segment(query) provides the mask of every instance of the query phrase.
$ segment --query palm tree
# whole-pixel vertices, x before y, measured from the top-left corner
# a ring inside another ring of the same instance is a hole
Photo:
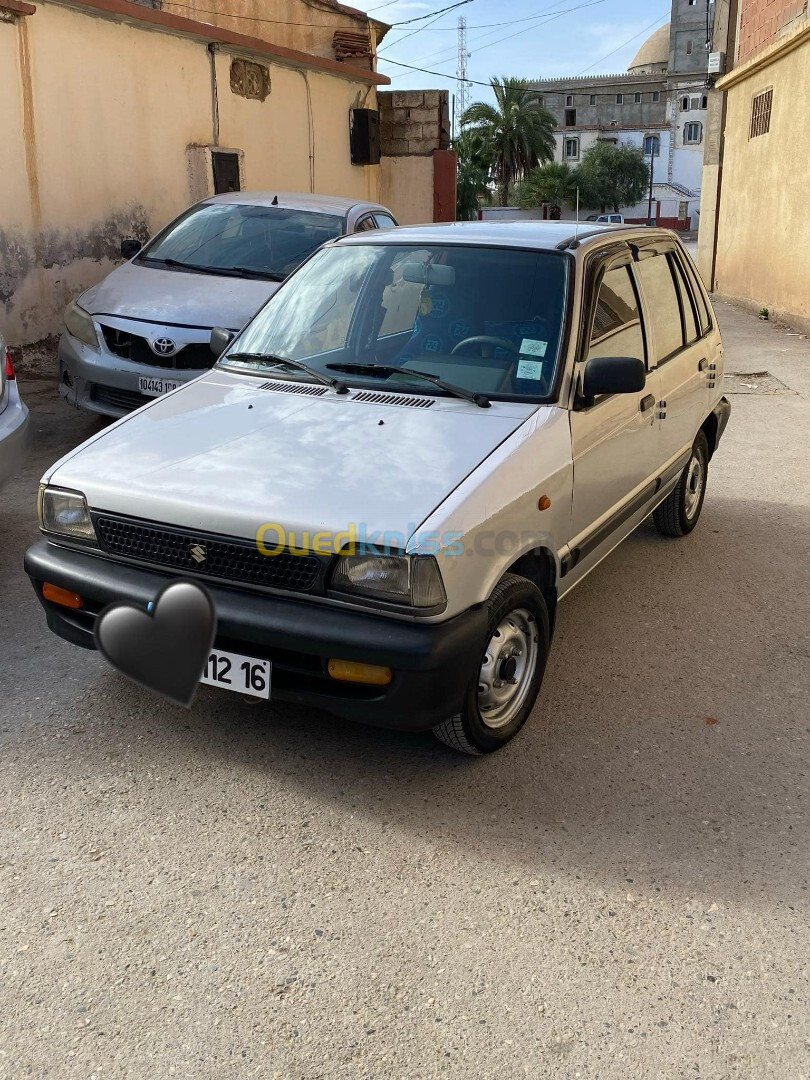
[[[491,203],[490,175],[492,163],[488,148],[481,136],[472,130],[460,132],[454,144],[458,159],[457,182],[457,201],[456,214],[457,220],[475,220],[481,203]]]
[[[575,196],[576,186],[576,176],[566,162],[550,162],[533,170],[521,187],[520,198],[520,205],[525,208],[536,207],[547,203],[550,207],[550,218],[557,220],[561,217],[561,204],[572,201]]]
[[[493,79],[489,80],[497,103],[493,106],[485,102],[473,103],[459,119],[462,126],[479,135],[489,147],[493,163],[493,171],[501,206],[508,206],[510,186],[524,177],[536,166],[553,159],[555,144],[553,133],[555,122],[552,116],[537,103],[538,94],[529,89],[525,81],[515,78]]]

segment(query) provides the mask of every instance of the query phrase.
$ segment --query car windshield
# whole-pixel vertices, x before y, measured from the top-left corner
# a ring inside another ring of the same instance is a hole
[[[180,268],[248,273],[281,280],[290,273],[320,245],[344,233],[344,218],[335,215],[280,207],[235,203],[207,203],[193,208],[174,222],[140,253],[139,260],[148,264],[166,264]]]
[[[434,394],[449,392],[428,383],[416,373],[429,374],[452,386],[496,398],[547,399],[553,393],[562,337],[569,260],[560,252],[462,246],[355,243],[331,246],[318,253],[289,281],[243,331],[218,363],[231,370],[254,371],[280,378],[307,379],[307,375],[281,364],[282,357],[303,362],[323,373],[337,376],[348,384],[369,380]]]

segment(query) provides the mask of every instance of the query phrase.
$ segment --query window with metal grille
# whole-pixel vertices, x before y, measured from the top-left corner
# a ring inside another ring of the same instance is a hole
[[[772,88],[753,97],[749,140],[768,133],[770,125],[773,92]]]

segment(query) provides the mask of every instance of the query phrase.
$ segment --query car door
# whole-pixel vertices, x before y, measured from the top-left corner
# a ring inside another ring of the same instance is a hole
[[[600,396],[588,404],[577,395],[570,415],[573,461],[572,535],[570,545],[581,561],[607,544],[620,526],[652,497],[659,456],[655,405],[658,399],[658,374],[649,370],[644,327],[638,293],[631,267],[632,257],[629,251],[611,260],[598,270],[590,287],[589,313],[584,324],[588,331],[575,368],[575,386],[581,387],[584,366],[591,357],[638,357],[648,367],[647,384],[641,392]]]
[[[710,361],[701,335],[698,313],[681,261],[672,242],[664,241],[641,248],[635,269],[641,291],[653,362],[659,374],[660,390],[658,412],[661,465],[665,465],[688,451],[708,411],[707,378]]]

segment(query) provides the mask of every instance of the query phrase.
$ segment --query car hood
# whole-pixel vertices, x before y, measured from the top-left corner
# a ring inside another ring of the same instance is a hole
[[[530,404],[496,403],[486,411],[459,399],[403,396],[412,402],[431,400],[430,407],[412,407],[358,399],[359,390],[340,396],[327,387],[322,395],[309,384],[273,381],[274,390],[262,389],[263,380],[217,369],[159,399],[92,438],[54,466],[47,479],[57,486],[83,491],[93,509],[227,535],[254,538],[261,526],[271,523],[298,537],[307,530],[343,533],[354,524],[358,540],[385,529],[404,542],[465,477],[538,408]]]
[[[271,281],[194,273],[143,266],[136,263],[125,263],[80,297],[79,304],[93,316],[105,315],[171,325],[208,328],[220,326],[233,330],[239,330],[277,290],[280,283]]]

